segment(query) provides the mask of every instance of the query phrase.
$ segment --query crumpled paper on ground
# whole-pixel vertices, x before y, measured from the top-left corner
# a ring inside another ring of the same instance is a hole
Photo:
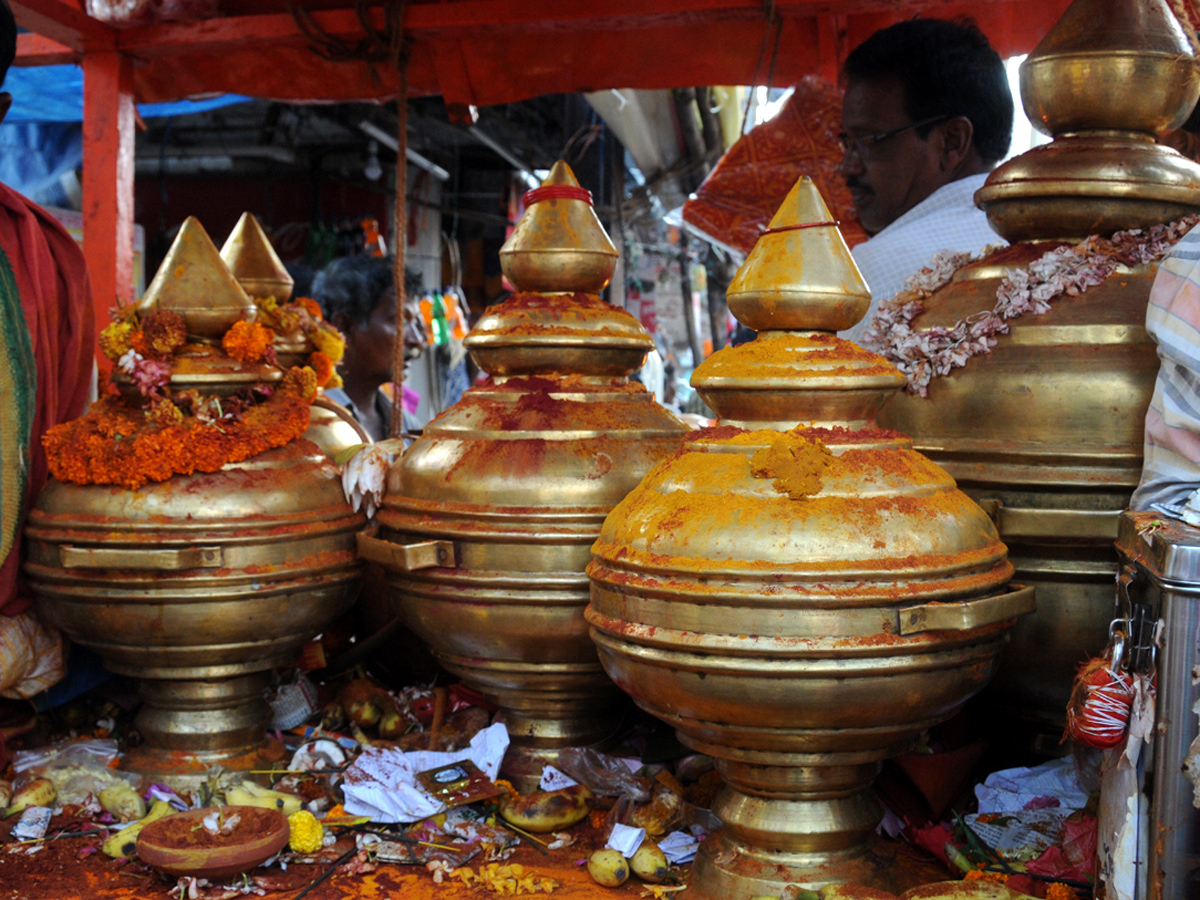
[[[695,836],[686,832],[676,831],[669,834],[659,841],[658,846],[671,864],[680,865],[692,862],[698,850],[699,842]]]
[[[351,815],[366,816],[376,823],[407,823],[419,821],[445,810],[445,804],[424,791],[416,782],[416,773],[468,759],[491,779],[495,780],[509,742],[507,730],[503,724],[497,723],[479,732],[464,750],[448,752],[420,751],[406,752],[391,748],[368,747],[346,771],[343,786],[345,811]]]
[[[975,790],[980,812],[966,817],[966,821],[982,840],[1012,861],[1027,861],[1037,858],[1058,842],[1065,820],[1074,812],[1087,806],[1088,794],[1078,781],[1072,758],[1063,758],[1030,768],[1021,767],[994,772]],[[1002,823],[987,822],[988,818],[997,815],[1005,817]]]
[[[1029,809],[1049,809],[1072,810],[1085,808],[1089,793],[1078,783],[1074,762],[1070,757],[1051,761],[1032,768],[1020,767],[993,772],[981,785],[975,787],[979,814],[1016,812]]]

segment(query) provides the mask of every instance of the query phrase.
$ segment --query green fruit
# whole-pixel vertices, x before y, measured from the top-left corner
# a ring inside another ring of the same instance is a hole
[[[594,852],[588,859],[588,872],[597,883],[607,887],[616,887],[622,885],[629,877],[629,863],[618,851],[610,849],[603,849]]]
[[[644,881],[656,884],[662,883],[666,878],[669,870],[668,863],[664,854],[656,844],[647,839],[643,841],[629,862],[634,874]]]

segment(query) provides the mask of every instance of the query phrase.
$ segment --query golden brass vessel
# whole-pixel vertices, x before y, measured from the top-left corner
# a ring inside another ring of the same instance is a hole
[[[257,218],[248,212],[244,212],[221,248],[220,255],[234,277],[249,296],[256,300],[272,297],[280,303],[286,302],[292,295],[294,280],[281,261]]]
[[[189,785],[202,778],[213,762],[232,768],[253,768],[282,751],[267,744],[269,669],[294,663],[300,647],[352,604],[360,574],[355,540],[366,519],[351,509],[342,492],[340,472],[314,444],[302,438],[213,473],[174,477],[133,490],[111,485],[80,485],[50,480],[29,517],[27,576],[43,613],[71,639],[98,652],[110,670],[138,678],[143,704],[134,723],[146,743],[130,752],[126,764],[135,771]],[[149,309],[168,296],[184,317],[190,332],[218,333],[255,309],[235,302],[246,296],[231,278],[225,290],[196,298],[187,296],[188,285],[225,283],[196,270],[212,259],[228,275],[214,247],[197,251],[207,237],[197,225],[184,228],[142,302]],[[190,361],[201,375],[206,359],[219,374],[230,362],[214,352]],[[216,377],[198,382],[205,393],[229,389]]]
[[[764,328],[754,342],[718,352],[695,370],[692,382],[719,416],[719,424],[687,438],[681,451],[654,469],[610,514],[593,549],[591,603],[586,613],[605,670],[642,708],[672,725],[685,746],[714,756],[725,783],[713,806],[725,827],[701,845],[684,897],[728,899],[780,894],[784,885],[887,881],[868,861],[869,840],[883,813],[869,789],[883,759],[905,751],[921,731],[949,717],[988,682],[1014,618],[1032,609],[1032,590],[1008,586],[1012,570],[992,522],[939,467],[913,451],[908,437],[874,427],[875,413],[904,377],[882,358],[836,337],[834,330],[852,325],[870,297],[839,233],[810,179],[799,181],[729,287],[730,299]]]
[[[1087,657],[1103,650],[1112,613],[1117,520],[1141,474],[1144,417],[1158,367],[1155,347],[1143,327],[1155,265],[1128,266],[1077,296],[1058,296],[1047,313],[1014,318],[994,348],[930,383],[927,398],[899,393],[880,413],[881,424],[912,434],[915,447],[949,471],[961,488],[993,514],[1020,582],[1037,586],[1038,612],[1017,624],[999,674],[986,694],[998,740],[1057,754],[1074,670]],[[994,227],[1014,246],[959,270],[949,284],[929,298],[913,325],[915,331],[947,326],[994,307],[1002,278],[1057,247],[1074,244],[1088,235],[1160,223],[1200,209],[1200,166],[1154,142],[1150,130],[1169,127],[1186,117],[1197,97],[1194,57],[1174,16],[1162,0],[1077,0],[1021,67],[1024,106],[1056,139],[997,168],[975,197]]]
[[[271,297],[280,304],[289,301],[295,282],[279,258],[256,217],[245,211],[221,248],[220,256],[237,282],[249,297],[256,301]],[[314,402],[310,411],[310,425],[304,437],[316,444],[332,459],[353,445],[370,442],[370,437],[346,408],[323,396],[319,396]],[[316,348],[306,334],[298,332],[292,335],[276,334],[274,342],[277,360],[282,368],[306,364],[310,355]]]
[[[1011,242],[1076,238],[1157,224],[1182,216],[1199,208],[1200,167],[1154,140],[1158,133],[1182,124],[1200,97],[1200,76],[1188,37],[1165,0],[1076,0],[1021,66],[1021,100],[1033,125],[1056,138],[998,167],[975,197],[995,230]]]
[[[460,402],[436,418],[393,466],[379,516],[379,535],[360,538],[362,555],[385,566],[396,611],[447,668],[499,705],[512,740],[505,768],[523,790],[535,787],[545,762],[554,760],[560,748],[603,742],[618,726],[620,696],[602,670],[582,616],[588,597],[587,565],[590,548],[606,515],[653,465],[675,449],[687,428],[628,375],[641,364],[654,342],[634,318],[595,295],[612,273],[595,269],[596,247],[611,247],[570,169],[560,161],[545,184],[576,190],[533,202],[502,252],[502,265],[519,292],[487,311],[465,340],[470,353],[491,378],[467,391]],[[573,293],[537,293],[565,268]]]

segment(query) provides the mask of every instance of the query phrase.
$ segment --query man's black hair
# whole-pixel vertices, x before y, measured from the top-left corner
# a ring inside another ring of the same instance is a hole
[[[941,116],[964,116],[970,120],[974,130],[973,143],[981,159],[992,164],[1006,156],[1011,142],[1014,111],[1013,100],[1003,62],[974,22],[965,18],[952,21],[916,17],[876,32],[848,55],[844,68],[846,78],[873,81],[896,77],[904,87],[907,115],[914,122]],[[932,125],[917,131],[922,138],[928,135]]]
[[[330,262],[316,277],[311,287],[315,298],[327,320],[340,313],[360,325],[365,325],[383,296],[393,288],[393,259],[357,255],[338,258]],[[415,273],[407,269],[405,283],[407,294],[413,297],[422,291],[421,278]]]
[[[1,87],[9,69],[15,60],[17,40],[17,28],[12,10],[6,0],[0,0],[0,85]]]

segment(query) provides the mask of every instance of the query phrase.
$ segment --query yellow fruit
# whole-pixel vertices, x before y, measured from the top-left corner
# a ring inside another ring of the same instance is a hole
[[[588,860],[587,866],[590,875],[597,883],[607,887],[616,887],[622,885],[629,877],[629,863],[618,851],[610,849],[602,849],[592,853]]]
[[[669,869],[665,855],[655,843],[647,839],[643,841],[630,860],[630,866],[634,874],[644,881],[656,884],[662,883],[666,879]]]
[[[546,833],[563,830],[583,820],[588,815],[594,795],[588,788],[581,784],[549,792],[537,792],[527,795],[506,794],[500,800],[499,811],[502,818],[521,829],[534,833]]]
[[[27,783],[12,796],[12,804],[4,811],[4,818],[22,812],[29,807],[40,806],[52,806],[57,796],[57,792],[53,783],[45,778],[36,778]]]
[[[126,782],[122,781],[109,786],[100,792],[98,799],[103,808],[123,821],[134,821],[143,817],[147,814],[147,810],[144,799]]]
[[[130,858],[136,851],[136,843],[141,830],[148,824],[174,812],[174,808],[167,801],[157,800],[145,817],[110,836],[103,844],[101,849],[107,855],[115,859]]]
[[[273,809],[277,809],[288,817],[302,808],[302,800],[294,795],[267,789],[251,781],[243,781],[240,786],[227,789],[224,796],[228,806],[249,806]]]
[[[299,853],[314,853],[323,847],[324,830],[322,825],[310,811],[302,810],[288,816],[289,831],[289,846],[292,851]]]

